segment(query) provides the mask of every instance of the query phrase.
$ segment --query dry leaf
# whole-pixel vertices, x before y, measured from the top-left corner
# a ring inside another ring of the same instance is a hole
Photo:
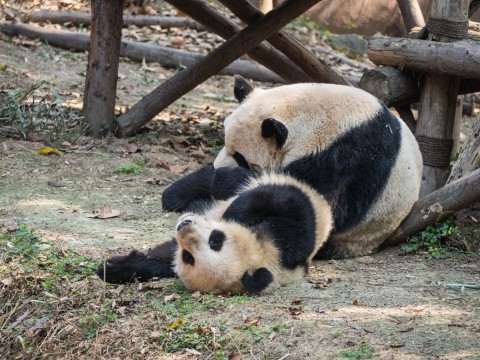
[[[55,148],[51,147],[44,147],[37,151],[38,154],[43,155],[60,155],[61,153],[61,151]]]
[[[297,305],[304,301],[304,299],[300,298],[294,298],[291,303],[293,305]]]
[[[390,344],[390,347],[393,348],[402,348],[406,345],[404,343],[402,344]]]
[[[185,348],[184,350],[185,352],[190,354],[193,355],[198,356],[202,355],[202,353],[198,351],[193,349]]]
[[[120,211],[112,209],[107,205],[102,205],[99,210],[95,210],[92,214],[87,214],[86,216],[90,218],[108,219],[109,218],[118,217],[121,213]]]
[[[180,298],[180,295],[179,295],[175,293],[164,297],[164,301],[167,302],[175,300]]]
[[[346,345],[350,347],[353,347],[357,345],[358,344],[352,341],[347,341]]]
[[[362,302],[358,299],[354,299],[353,304],[353,305],[358,306],[363,306]]]
[[[176,174],[179,174],[184,172],[188,167],[188,165],[181,165],[176,164],[172,165],[169,165],[168,167],[170,171]]]
[[[276,332],[272,332],[269,336],[269,342],[272,342],[278,335],[278,333]]]
[[[149,282],[147,283],[140,283],[139,286],[138,290],[162,290],[164,286],[161,282]]]
[[[44,330],[46,330],[50,327],[48,318],[39,318],[31,328],[26,331],[26,338],[32,339],[34,337],[40,332]]]
[[[302,313],[303,313],[303,308],[301,307],[289,307],[288,309],[291,315],[298,315]]]
[[[140,150],[136,144],[134,143],[130,143],[127,145],[127,149],[129,153],[135,153],[140,151]]]
[[[239,353],[234,353],[229,355],[228,360],[239,360],[243,359],[243,356]]]
[[[184,323],[185,323],[185,320],[182,318],[181,318],[177,320],[172,323],[167,329],[167,331],[171,331],[180,326]]]
[[[249,321],[244,322],[245,328],[251,327],[252,326],[257,325],[260,320],[260,318],[259,318]]]
[[[54,181],[48,181],[47,184],[48,186],[53,187],[60,188],[58,187],[62,187],[66,186],[62,184],[62,183]]]
[[[150,333],[150,338],[154,338],[152,339],[158,338],[163,334],[158,331],[154,331]]]

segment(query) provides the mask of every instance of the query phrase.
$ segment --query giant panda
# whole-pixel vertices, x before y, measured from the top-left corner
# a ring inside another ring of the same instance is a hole
[[[333,223],[331,208],[323,197],[317,191],[288,175],[272,173],[261,173],[254,176],[249,176],[234,196],[226,200],[197,202],[195,212],[187,212],[181,216],[176,227],[176,248],[169,247],[173,242],[163,244],[146,254],[135,251],[127,256],[110,258],[104,266],[100,266],[98,275],[108,282],[119,283],[135,280],[146,281],[156,276],[163,277],[171,275],[166,272],[169,262],[164,255],[173,253],[173,269],[189,290],[233,294],[266,292],[302,278],[307,272],[310,261],[329,236]],[[212,178],[218,188],[231,186],[222,180],[237,176],[236,172],[223,169],[220,179]]]
[[[195,206],[196,201],[211,198],[227,198],[250,172],[280,171],[308,184],[326,199],[333,209],[334,225],[331,237],[316,256],[321,259],[340,259],[371,254],[392,234],[409,212],[419,195],[422,172],[422,160],[419,148],[414,136],[405,124],[393,114],[375,97],[360,89],[341,85],[310,83],[286,85],[266,90],[252,87],[244,78],[236,77],[233,91],[241,105],[225,121],[225,145],[215,160],[214,168],[218,169],[226,167],[237,169],[238,176],[224,194],[219,193],[214,186],[210,192],[208,184],[211,180],[212,169],[203,169],[177,181],[163,195],[163,207],[167,210],[180,212]]]

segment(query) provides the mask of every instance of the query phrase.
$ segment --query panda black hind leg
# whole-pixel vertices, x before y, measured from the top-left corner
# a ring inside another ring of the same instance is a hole
[[[170,278],[175,276],[173,269],[173,263],[174,255],[178,245],[174,238],[157,246],[149,251],[145,254],[135,249],[129,254],[125,256],[118,256],[112,257],[101,263],[96,273],[100,278],[108,283],[119,284],[132,282],[134,281],[145,282],[155,277],[160,278]]]

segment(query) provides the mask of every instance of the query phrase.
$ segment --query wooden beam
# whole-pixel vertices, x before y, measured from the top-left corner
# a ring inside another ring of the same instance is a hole
[[[116,89],[118,74],[118,67],[121,38],[122,23],[123,3],[116,0],[92,0],[91,4],[92,10],[92,28],[90,40],[90,47],[84,94],[83,113],[89,125],[90,134],[95,138],[99,138],[113,132],[114,111],[116,96]]]
[[[316,57],[306,49],[295,39],[281,30],[270,37],[266,40],[283,53],[298,66],[316,82],[322,82],[346,85],[351,85],[342,76],[338,74],[325,63]],[[260,11],[247,0],[218,0],[223,4],[242,20],[247,24],[252,24],[265,15]]]
[[[209,30],[216,33],[225,39],[230,38],[242,29],[241,27],[204,2],[197,0],[166,0],[172,5],[205,26]],[[283,54],[272,46],[266,42],[262,42],[251,50],[248,54],[251,58],[257,61],[280,76],[288,82],[296,83],[297,82],[309,82],[313,80],[294,63]]]
[[[439,189],[423,197],[416,202],[409,214],[396,231],[382,246],[390,246],[404,242],[408,237],[413,235],[426,228],[427,226],[432,225],[452,215],[456,212],[467,207],[471,206],[480,200],[480,168],[464,177],[454,181]]]
[[[397,0],[398,5],[400,9],[407,31],[407,32],[414,27],[418,26],[419,27],[425,27],[425,21],[420,7],[417,0]]]
[[[387,65],[397,67],[412,69],[417,71],[434,73],[441,75],[453,75],[473,79],[480,79],[480,47],[478,42],[464,41],[460,41],[452,43],[443,43],[435,41],[387,37],[380,35],[374,35],[369,39],[368,52],[369,59],[377,65]]]
[[[226,42],[218,47],[196,64],[178,73],[164,82],[132,107],[129,111],[117,118],[118,134],[122,136],[130,136],[136,133],[146,123],[166,107],[199,84],[218,72],[227,65],[278,31],[296,17],[303,13],[321,0],[304,0],[300,2],[293,0],[286,0],[253,24],[242,30]]]
[[[366,71],[363,75],[360,81],[360,87],[380,99],[389,107],[395,107],[402,106],[414,103],[420,101],[420,90],[415,75],[410,71],[401,71],[395,68],[388,66],[380,66],[380,67]],[[459,94],[467,94],[480,91],[480,80],[460,79],[459,90]]]

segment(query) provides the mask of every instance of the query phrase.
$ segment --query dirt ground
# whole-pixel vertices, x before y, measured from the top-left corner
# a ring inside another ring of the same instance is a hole
[[[246,359],[322,359],[345,358],[414,359],[480,359],[480,299],[478,290],[446,286],[450,284],[480,284],[480,254],[462,255],[447,254],[436,261],[421,255],[404,255],[398,246],[371,256],[340,261],[315,262],[306,281],[291,285],[269,294],[238,302],[232,301],[219,308],[184,315],[192,323],[205,323],[231,337],[231,345]],[[184,173],[212,161],[216,148],[175,147],[161,138],[151,138],[148,134],[130,139],[114,139],[94,140],[82,137],[74,146],[65,146],[61,155],[43,156],[36,153],[45,143],[0,137],[0,228],[14,226],[20,221],[38,230],[44,239],[54,241],[60,248],[73,248],[77,252],[99,261],[108,255],[126,253],[132,248],[145,249],[171,238],[177,215],[161,212],[162,189]],[[60,50],[35,42],[22,46],[12,43],[12,39],[0,37],[0,65],[6,65],[5,71],[0,71],[0,89],[24,88],[39,80],[49,80],[71,106],[81,106],[87,55]],[[190,118],[205,119],[202,129],[212,130],[212,115],[215,122],[229,113],[236,105],[225,100],[232,96],[232,78],[215,76],[179,100],[159,116],[159,120],[173,118],[188,126]],[[175,72],[150,63],[147,70],[139,64],[122,59],[119,72],[118,99],[119,108],[132,105],[161,81]],[[171,353],[149,346],[139,350],[133,341],[130,346],[137,352],[129,353],[84,350],[81,354],[95,358],[216,358],[212,352],[179,350]],[[117,338],[128,337],[133,326],[140,335],[158,331],[158,323],[143,322],[136,315],[127,313],[108,325],[118,331]],[[243,339],[246,344],[236,344],[235,330],[254,320],[258,320],[258,333]],[[86,217],[105,204],[122,213],[119,217],[102,220]],[[114,173],[116,168],[130,164],[139,159],[143,165],[137,174]],[[104,289],[102,282],[91,275],[90,284],[94,291]],[[181,286],[176,279],[162,282],[168,286]],[[234,351],[225,355],[238,359]],[[153,296],[164,297],[160,289]],[[19,358],[30,358],[19,351]],[[353,350],[368,349],[364,354]],[[259,329],[270,329],[263,334]],[[146,75],[153,81],[144,81]]]

